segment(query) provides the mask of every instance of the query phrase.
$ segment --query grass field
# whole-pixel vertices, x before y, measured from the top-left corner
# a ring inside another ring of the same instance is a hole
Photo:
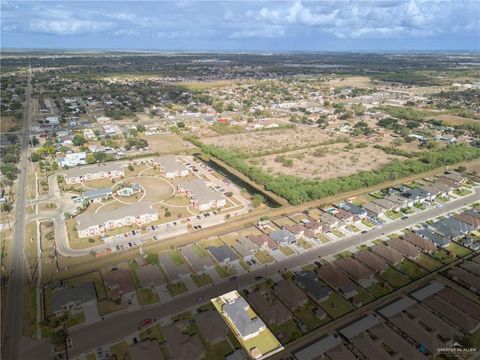
[[[207,274],[196,275],[192,274],[191,276],[193,280],[197,287],[201,287],[209,284],[213,282],[212,278]]]
[[[419,279],[420,278],[426,275],[426,271],[421,268],[420,266],[409,260],[405,259],[398,265],[398,269],[403,273],[413,280]]]
[[[447,264],[451,263],[451,262],[455,261],[455,257],[445,249],[441,249],[433,253],[433,257],[441,261],[442,263]]]
[[[471,250],[458,244],[452,242],[445,248],[449,251],[454,254],[458,257],[463,257],[471,253]]]
[[[147,288],[139,288],[141,289],[137,289],[137,296],[138,300],[141,305],[148,305],[156,303],[160,301],[158,294],[154,293],[151,289]]]
[[[352,298],[355,303],[358,306],[362,306],[374,300],[376,298],[373,296],[365,290],[361,288],[358,288],[357,291],[359,293]]]
[[[376,298],[379,298],[391,292],[390,291],[390,290],[382,285],[382,284],[378,282],[373,285],[365,289],[369,292]]]
[[[157,324],[147,329],[142,332],[140,332],[139,336],[141,340],[148,339],[155,339],[160,343],[164,342],[165,340],[162,328],[159,324]]]
[[[410,279],[403,275],[393,267],[389,267],[389,268],[380,274],[380,278],[387,282],[395,288],[398,288],[404,286],[410,282]]]
[[[235,268],[231,267],[228,267],[217,265],[216,264],[215,269],[217,272],[222,278],[226,278],[236,274]]]
[[[282,344],[286,344],[302,336],[302,332],[298,327],[293,319],[292,319],[282,324],[278,325],[273,325],[270,327],[275,336],[279,339]]]
[[[274,259],[267,251],[261,250],[257,252],[256,251],[255,256],[259,262],[263,264],[267,264],[273,262],[274,260]]]
[[[419,258],[415,260],[417,264],[430,271],[434,271],[438,269],[444,265],[441,261],[438,260],[433,257],[426,254],[421,254]]]
[[[340,295],[333,290],[328,299],[324,301],[319,304],[322,309],[329,315],[333,318],[337,318],[354,309],[352,305]]]
[[[328,321],[328,318],[324,319],[320,319],[315,315],[315,311],[318,307],[310,300],[303,306],[295,309],[294,313],[297,318],[304,324],[309,331],[313,330],[313,329],[317,328]]]
[[[177,296],[184,293],[188,291],[188,290],[186,286],[183,282],[178,282],[176,283],[170,283],[166,286],[172,297],[173,296]]]

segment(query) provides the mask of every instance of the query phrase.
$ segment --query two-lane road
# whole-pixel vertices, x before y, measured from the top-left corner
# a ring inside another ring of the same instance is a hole
[[[72,355],[76,355],[114,341],[120,340],[134,332],[139,322],[146,318],[160,318],[173,315],[197,304],[197,299],[201,297],[209,299],[234,289],[239,289],[254,283],[257,276],[269,277],[290,268],[306,264],[324,257],[338,253],[347,249],[378,238],[384,234],[388,234],[445,214],[480,200],[480,187],[476,187],[474,194],[446,203],[442,207],[429,209],[412,215],[407,220],[400,220],[386,224],[380,228],[374,229],[365,234],[359,234],[336,241],[327,243],[311,251],[290,257],[280,262],[269,265],[257,270],[238,276],[237,281],[228,281],[205,287],[181,297],[175,298],[171,301],[144,309],[136,311],[122,313],[99,322],[72,330],[71,335],[74,347]]]
[[[20,170],[17,186],[16,195],[17,197],[15,207],[16,219],[13,231],[13,246],[11,255],[12,259],[12,274],[8,283],[7,296],[5,306],[6,318],[5,316],[6,325],[2,340],[3,344],[2,349],[2,358],[6,360],[14,360],[19,359],[20,347],[20,343],[22,336],[23,291],[24,275],[24,246],[26,206],[27,174],[29,140],[31,124],[31,114],[30,110],[31,102],[31,66],[29,69],[24,114],[23,135],[21,147]]]

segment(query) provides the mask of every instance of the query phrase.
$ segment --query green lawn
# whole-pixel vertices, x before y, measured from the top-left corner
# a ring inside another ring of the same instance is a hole
[[[226,278],[236,274],[235,268],[231,267],[228,267],[217,265],[216,264],[215,269],[217,272],[222,278]]]
[[[398,288],[403,286],[409,283],[410,279],[405,276],[398,271],[394,268],[390,266],[385,270],[385,271],[381,273],[379,277],[390,284],[391,285],[395,288]]]
[[[310,300],[303,306],[295,309],[294,313],[297,318],[304,324],[309,331],[310,331],[329,321],[328,318],[322,320],[315,316],[316,305]]]
[[[178,282],[176,283],[170,283],[166,286],[168,290],[172,296],[176,296],[181,294],[187,292],[188,290],[186,286],[183,282]]]
[[[448,202],[449,200],[449,198],[447,197],[441,196],[437,196],[436,199],[436,201],[443,204],[444,203]]]
[[[451,262],[455,261],[455,257],[446,250],[444,248],[433,253],[433,257],[441,261],[442,263],[447,264],[451,263]]]
[[[279,325],[271,325],[271,330],[274,334],[280,341],[284,345],[302,336],[302,332],[298,327],[293,319]]]
[[[128,345],[126,341],[123,341],[112,346],[111,349],[111,353],[113,357],[114,355],[116,359],[122,359],[122,360],[126,359],[130,359],[128,352]]]
[[[294,252],[289,246],[282,246],[280,247],[279,248],[279,249],[284,255],[289,256],[295,253]]]
[[[245,341],[244,342],[245,347],[248,349],[255,347],[263,354],[268,353],[280,347],[281,345],[279,342],[268,329],[264,329],[266,330],[261,331],[258,335]]]
[[[173,261],[176,265],[180,265],[184,263],[185,263],[185,261],[182,256],[179,250],[173,250],[169,252],[169,254]]]
[[[362,306],[374,300],[375,300],[375,298],[365,290],[361,288],[358,288],[357,290],[358,294],[353,297],[352,299],[357,306]]]
[[[363,224],[368,227],[370,228],[374,227],[374,222],[373,224],[370,220],[366,219],[363,219],[361,220],[362,224]]]
[[[345,236],[343,233],[336,229],[332,229],[334,230],[331,230],[332,235],[333,234],[337,237],[341,238]]]
[[[300,239],[298,242],[301,247],[306,250],[311,248],[313,246],[310,243],[303,239]]]
[[[200,257],[204,257],[207,256],[205,249],[200,246],[195,244],[195,245],[192,246],[192,249],[195,254]]]
[[[417,264],[430,271],[431,272],[436,270],[443,266],[444,264],[440,261],[429,255],[425,254],[421,254],[419,258],[415,260]]]
[[[377,283],[365,289],[368,291],[374,296],[377,298],[379,298],[389,293],[391,290],[384,286],[382,283],[378,282]]]
[[[402,210],[400,211],[404,214],[410,214],[414,213],[413,209],[409,207],[407,208],[400,209]]]
[[[148,305],[156,303],[160,301],[158,294],[153,292],[151,289],[147,288],[141,288],[137,290],[137,297],[139,301],[140,305]]]
[[[392,211],[387,211],[385,214],[387,217],[393,220],[399,219],[403,214],[401,212],[397,212],[390,210]]]
[[[192,280],[193,280],[197,287],[201,287],[211,283],[213,282],[212,278],[207,274],[195,275],[191,274]]]
[[[79,312],[73,313],[71,313],[69,311],[67,319],[65,323],[66,327],[69,328],[80,324],[85,322],[85,317],[83,311]]]
[[[428,273],[419,266],[410,260],[405,259],[398,265],[398,269],[409,277],[413,280],[419,279],[427,274]]]
[[[454,254],[458,257],[463,257],[471,253],[471,250],[458,244],[452,242],[448,246],[447,244],[446,249]]]
[[[464,188],[460,188],[455,190],[454,191],[455,194],[460,196],[464,196],[468,195],[472,193],[472,190]]]
[[[266,251],[262,250],[255,252],[255,257],[257,258],[259,262],[263,264],[267,264],[273,262],[274,260],[274,258]]]
[[[333,256],[337,259],[339,259],[343,258],[350,257],[353,255],[350,251],[343,251],[341,252],[336,254]]]
[[[422,203],[415,203],[414,206],[415,207],[421,210],[425,210],[426,209],[426,205]]]
[[[322,243],[325,243],[330,241],[331,240],[324,235],[322,234],[318,234],[314,236],[319,239]]]
[[[350,224],[351,225],[347,225],[347,228],[351,231],[355,233],[361,232],[360,231],[360,229],[354,225]]]
[[[332,292],[328,299],[324,301],[319,304],[322,309],[329,315],[334,319],[339,317],[349,312],[354,309],[351,303],[346,300],[340,295],[333,291]]]
[[[160,343],[164,342],[165,340],[162,328],[159,324],[157,324],[153,326],[140,333],[139,336],[141,340],[148,339],[155,339]]]

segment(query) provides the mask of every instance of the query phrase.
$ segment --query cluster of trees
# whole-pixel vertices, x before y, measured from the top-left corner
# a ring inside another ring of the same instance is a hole
[[[16,145],[12,144],[4,147],[1,151],[1,156],[0,171],[5,177],[10,182],[16,179],[17,175],[19,171],[15,164],[18,162],[19,158],[18,149]]]
[[[400,148],[391,146],[384,146],[380,145],[376,144],[378,145],[374,145],[374,147],[383,151],[387,154],[393,155],[404,156],[402,157],[412,158],[416,157],[418,154],[414,152],[409,152]]]
[[[148,147],[148,143],[147,140],[140,138],[136,138],[130,137],[126,139],[125,149],[128,150],[129,150],[134,147],[138,149],[142,149]]]
[[[284,175],[273,176],[256,167],[247,164],[244,159],[240,158],[233,152],[210,145],[205,145],[193,137],[188,139],[201,148],[204,153],[217,158],[241,172],[257,183],[265,186],[266,189],[284,198],[294,205],[300,204],[306,201],[320,199],[325,197],[374,185],[404,177],[409,175],[421,173],[445,165],[454,164],[466,160],[480,158],[480,149],[465,145],[450,145],[440,150],[426,152],[417,158],[393,162],[373,171],[362,171],[354,175],[324,180],[310,180],[294,176]]]

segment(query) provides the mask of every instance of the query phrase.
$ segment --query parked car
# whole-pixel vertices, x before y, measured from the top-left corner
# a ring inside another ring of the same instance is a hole
[[[143,320],[142,320],[137,327],[139,329],[140,329],[146,326],[151,324],[152,322],[153,324],[154,319],[150,318],[148,318]]]
[[[260,276],[255,276],[255,281],[258,281],[263,279],[265,277],[258,275]]]

